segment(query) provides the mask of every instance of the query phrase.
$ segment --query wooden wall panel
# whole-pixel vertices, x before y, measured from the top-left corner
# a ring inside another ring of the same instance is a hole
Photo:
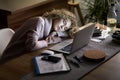
[[[28,8],[24,8],[20,10],[12,12],[11,15],[8,16],[8,26],[13,29],[15,30],[19,28],[23,23],[25,21],[29,18],[32,17],[36,16],[40,16],[45,12],[55,8],[55,9],[58,8],[56,9],[60,8],[58,9],[63,8],[67,8],[67,0],[52,0],[50,1],[48,0],[49,2],[42,4],[40,4],[36,6],[35,5],[32,7]]]

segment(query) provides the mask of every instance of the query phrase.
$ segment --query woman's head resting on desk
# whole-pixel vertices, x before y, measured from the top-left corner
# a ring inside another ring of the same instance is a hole
[[[75,15],[71,12],[65,9],[59,9],[61,10],[57,9],[55,9],[49,12],[44,13],[43,16],[48,18],[52,18],[53,20],[53,25],[52,26],[54,31],[58,32],[62,31],[61,32],[67,31],[65,32],[68,32],[68,35],[72,37],[71,32],[70,33],[71,29],[74,34],[73,29],[76,30],[76,27],[78,27],[77,23],[77,19]]]
[[[77,19],[75,15],[71,12],[67,10],[63,9],[59,10],[60,9],[53,9],[52,11],[44,13],[43,16],[47,18],[52,18],[53,20],[53,27],[55,31],[65,31],[72,28],[77,26]]]

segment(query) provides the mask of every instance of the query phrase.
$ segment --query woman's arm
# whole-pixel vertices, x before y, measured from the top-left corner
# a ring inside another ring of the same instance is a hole
[[[48,44],[46,40],[41,40],[37,39],[39,38],[39,36],[36,31],[32,30],[32,31],[27,32],[27,38],[25,42],[25,46],[28,51],[31,51],[36,50],[41,48],[49,46],[48,45]]]

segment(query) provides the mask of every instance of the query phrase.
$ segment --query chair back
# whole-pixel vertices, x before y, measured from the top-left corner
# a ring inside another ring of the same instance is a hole
[[[15,33],[12,29],[8,28],[3,28],[5,29],[0,29],[0,57],[1,57],[3,52],[7,46],[13,35]]]

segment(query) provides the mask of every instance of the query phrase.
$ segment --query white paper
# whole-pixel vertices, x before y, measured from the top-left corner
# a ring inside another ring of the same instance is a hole
[[[103,30],[101,34],[101,36],[97,37],[92,37],[92,39],[91,40],[96,42],[100,42],[104,40],[109,36],[111,35],[109,33],[110,29],[111,28],[107,28],[107,30]]]
[[[42,56],[38,57],[36,57],[36,59],[40,73],[41,74],[54,72],[65,71],[70,70],[70,69],[63,55],[64,54],[54,54],[54,56],[61,57],[61,60],[59,62],[55,63],[50,62],[42,60],[41,61]]]

